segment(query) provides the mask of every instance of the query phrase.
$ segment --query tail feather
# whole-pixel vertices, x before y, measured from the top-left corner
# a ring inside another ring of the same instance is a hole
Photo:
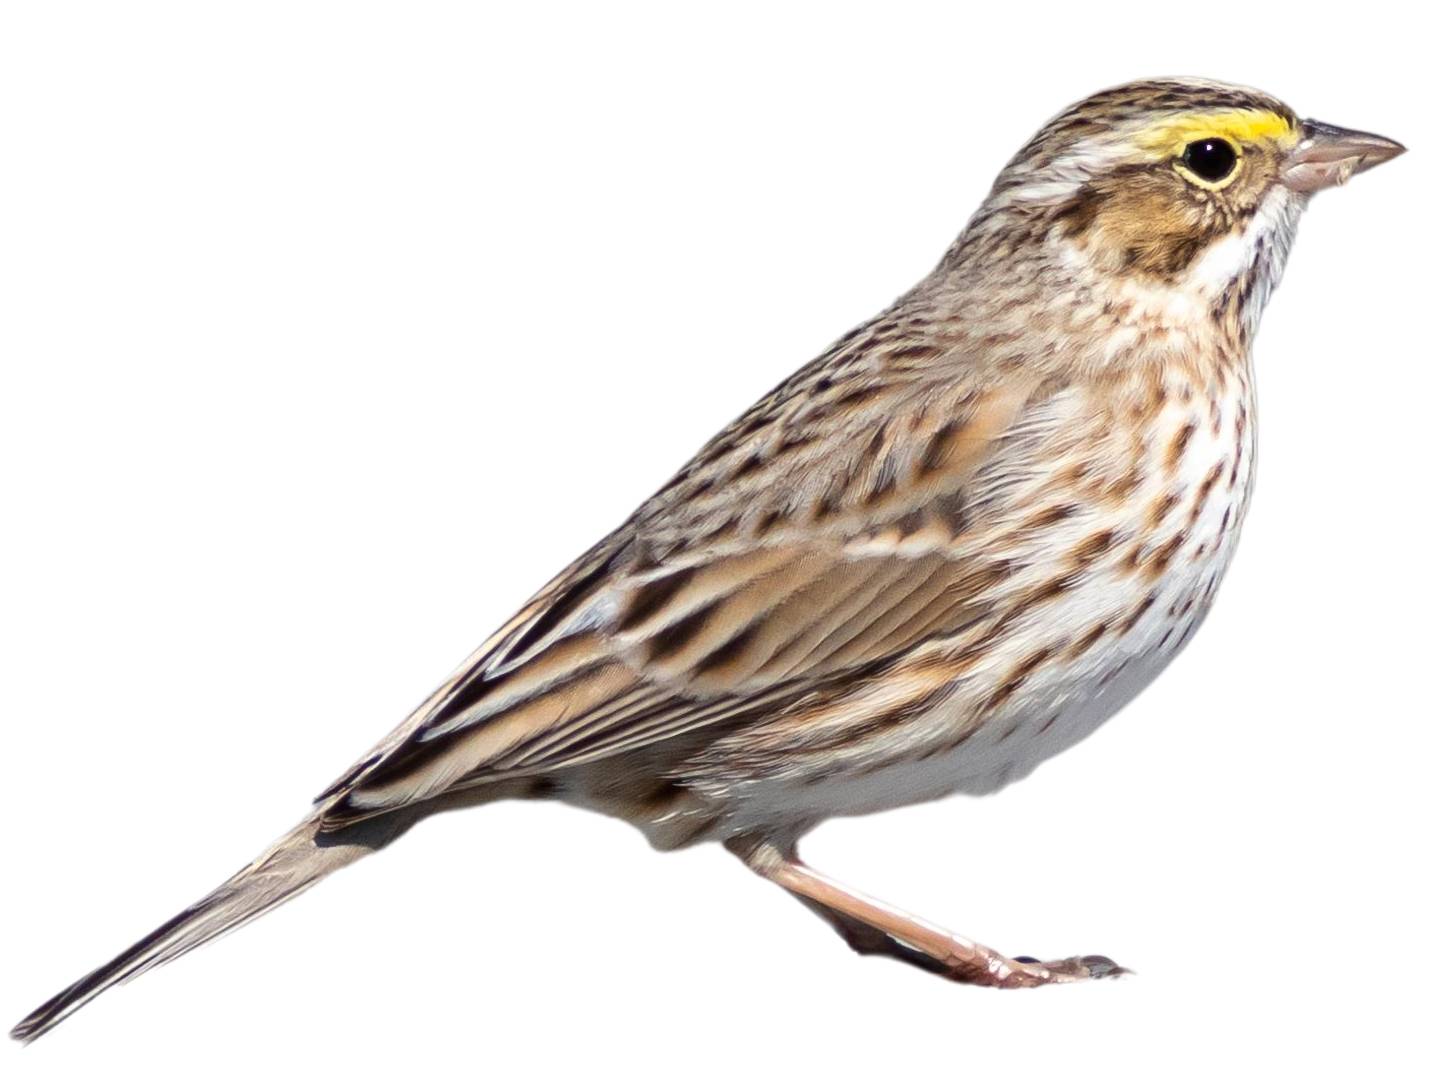
[[[219,888],[166,922],[107,963],[82,978],[33,1011],[11,1030],[10,1037],[26,1043],[37,1039],[107,989],[172,960],[256,918],[302,892],[328,874],[375,849],[373,844],[334,841],[320,836],[317,816],[307,819]]]

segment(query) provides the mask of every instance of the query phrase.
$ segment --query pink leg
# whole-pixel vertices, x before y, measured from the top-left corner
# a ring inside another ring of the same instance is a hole
[[[772,842],[732,841],[727,846],[760,875],[788,890],[833,925],[854,949],[864,954],[888,955],[958,981],[997,988],[1021,988],[1120,975],[1127,971],[1105,957],[1091,956],[1052,961],[1009,959],[989,948],[857,892],[803,864],[793,850],[784,850]]]

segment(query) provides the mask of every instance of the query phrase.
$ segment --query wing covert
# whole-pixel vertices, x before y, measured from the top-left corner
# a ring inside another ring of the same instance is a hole
[[[958,551],[988,501],[971,486],[1009,432],[1046,393],[1038,382],[983,391],[958,381],[940,388],[896,376],[856,389],[827,376],[803,393],[784,385],[712,442],[677,478],[604,541],[547,586],[397,730],[325,793],[325,824],[332,828],[479,782],[579,765],[722,722],[758,719],[803,694],[860,673],[960,624],[978,608],[990,565]]]

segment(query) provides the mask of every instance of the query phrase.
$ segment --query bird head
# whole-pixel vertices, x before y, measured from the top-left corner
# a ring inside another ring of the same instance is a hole
[[[1256,90],[1201,80],[1165,79],[1135,82],[1100,92],[1070,107],[1048,122],[1007,165],[953,254],[955,265],[1006,259],[1051,270],[1063,285],[1081,285],[1081,277],[1137,281],[1215,300],[1236,284],[1257,295],[1254,313],[1278,278],[1299,218],[1311,195],[1400,154],[1404,147],[1390,139],[1300,118],[1286,104]]]

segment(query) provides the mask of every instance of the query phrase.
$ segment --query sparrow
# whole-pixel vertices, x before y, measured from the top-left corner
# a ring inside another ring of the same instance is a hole
[[[38,1008],[11,1031],[22,1042],[38,1038],[99,994],[255,918],[438,812],[513,797],[557,799],[632,822],[661,850],[715,840],[825,918],[859,952],[892,956],[962,982],[1025,988],[1121,974],[1107,958],[1014,959],[866,896],[803,863],[796,845],[819,822],[962,793],[992,793],[1088,735],[1144,688],[1179,653],[1205,618],[1235,549],[1252,490],[1257,425],[1250,345],[1311,195],[1402,153],[1396,141],[1307,119],[1258,90],[1195,79],[1152,79],[1100,91],[1053,117],[1010,161],[965,229],[929,274],[881,314],[853,329],[734,420],[622,525],[547,584],[388,736],[325,789],[296,827],[222,885]]]

